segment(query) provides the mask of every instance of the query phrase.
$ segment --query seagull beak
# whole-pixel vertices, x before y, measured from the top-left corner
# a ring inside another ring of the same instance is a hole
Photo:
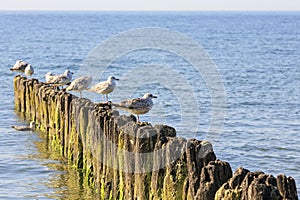
[[[115,78],[113,79],[119,81],[119,79],[117,78]]]
[[[156,98],[158,97],[153,95],[153,96],[151,97]]]

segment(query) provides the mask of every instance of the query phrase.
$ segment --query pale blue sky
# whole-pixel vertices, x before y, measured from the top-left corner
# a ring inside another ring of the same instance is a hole
[[[227,11],[238,10],[276,11],[280,10],[287,11],[300,11],[300,0],[0,0],[0,10],[109,10],[135,10],[139,11],[148,10],[197,10],[211,11],[216,10],[223,10]]]

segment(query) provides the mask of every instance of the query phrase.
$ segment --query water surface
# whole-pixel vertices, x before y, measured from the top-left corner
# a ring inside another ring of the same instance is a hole
[[[43,75],[49,71],[61,73],[66,69],[78,71],[90,52],[100,43],[111,36],[134,28],[151,27],[159,27],[178,31],[198,42],[208,53],[216,65],[223,80],[226,91],[226,116],[222,133],[218,141],[213,144],[218,158],[229,162],[234,170],[240,165],[252,171],[260,170],[275,175],[282,173],[295,178],[298,184],[300,183],[300,145],[300,86],[300,68],[299,64],[300,46],[300,13],[284,12],[275,13],[271,12],[206,12],[202,13],[194,12],[36,12],[0,12],[0,62],[2,69],[0,73],[1,80],[0,127],[0,163],[1,175],[0,199],[71,199],[91,197],[97,197],[92,191],[85,188],[77,181],[78,175],[50,148],[42,134],[33,132],[16,132],[10,128],[10,124],[27,124],[14,111],[12,78],[16,75],[8,70],[19,58],[31,63],[35,68],[35,78],[43,79]],[[200,111],[199,131],[189,129],[190,125],[179,127],[181,110],[173,107],[180,102],[171,97],[173,92],[160,85],[143,85],[143,78],[139,77],[131,85],[141,84],[132,96],[137,97],[147,90],[159,95],[159,99],[155,100],[155,107],[148,115],[142,116],[142,120],[148,120],[154,123],[166,123],[177,128],[181,137],[204,139],[210,120],[210,96],[202,79],[197,79],[200,87],[196,92],[199,97],[198,102],[201,107]],[[178,69],[182,68],[187,79],[194,80],[195,76],[185,61],[170,52],[148,51],[131,52],[112,63],[110,70],[116,76],[123,77],[124,66],[131,68],[145,64],[167,64]],[[112,98],[118,98],[116,93]],[[191,121],[191,126],[196,122]]]

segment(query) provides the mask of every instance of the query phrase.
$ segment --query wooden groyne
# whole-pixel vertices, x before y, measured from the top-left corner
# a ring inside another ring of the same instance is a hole
[[[233,175],[229,163],[217,160],[211,144],[207,141],[201,141],[194,139],[187,140],[176,136],[176,130],[166,125],[153,125],[146,123],[136,123],[133,117],[123,115],[119,116],[118,111],[112,110],[109,104],[96,104],[87,99],[80,98],[61,90],[57,90],[50,86],[35,79],[28,80],[19,76],[15,76],[14,83],[15,107],[17,111],[23,114],[26,119],[35,121],[39,130],[45,133],[52,147],[58,149],[63,157],[76,169],[83,174],[82,182],[97,191],[101,199],[196,199],[206,200],[237,199],[251,200],[262,199],[298,199],[295,180],[282,174],[276,177],[259,172],[252,172],[239,167]]]

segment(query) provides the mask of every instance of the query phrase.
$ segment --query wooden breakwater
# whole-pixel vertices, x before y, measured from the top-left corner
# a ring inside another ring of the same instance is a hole
[[[259,172],[251,172],[240,167],[233,175],[229,163],[217,160],[211,144],[207,141],[199,141],[195,139],[187,140],[176,136],[176,129],[165,125],[157,125],[153,126],[147,123],[137,124],[131,116],[119,115],[118,111],[112,110],[109,104],[96,104],[87,99],[81,99],[64,91],[59,91],[50,86],[35,79],[28,80],[16,75],[14,82],[15,108],[27,119],[36,121],[38,129],[46,134],[52,147],[58,149],[63,157],[76,169],[83,174],[82,182],[98,192],[100,199],[199,199],[203,200],[240,199],[248,200],[261,199],[298,199],[295,180],[282,174],[276,177]]]

